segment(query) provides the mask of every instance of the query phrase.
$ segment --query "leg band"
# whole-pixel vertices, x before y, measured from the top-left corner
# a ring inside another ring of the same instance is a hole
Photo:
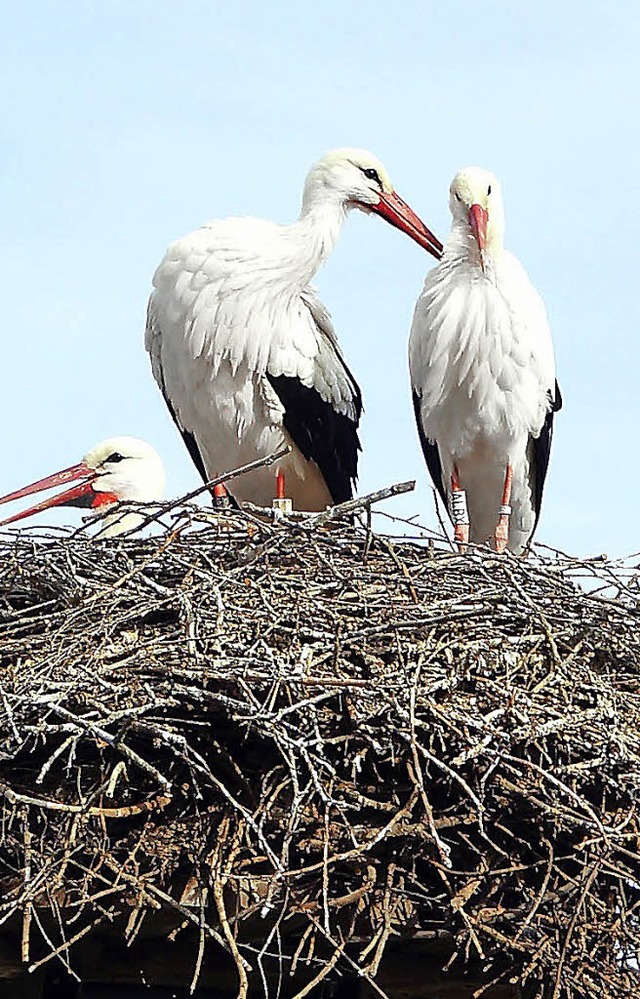
[[[466,496],[466,491],[461,489],[454,489],[451,494],[452,519],[455,526],[469,524],[469,517]]]

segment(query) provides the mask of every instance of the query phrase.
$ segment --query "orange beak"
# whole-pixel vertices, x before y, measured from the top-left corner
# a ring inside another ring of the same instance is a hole
[[[29,508],[1,521],[0,527],[22,519],[49,508],[61,505],[93,508],[117,501],[117,497],[109,493],[94,491],[93,484],[97,476],[95,470],[81,462],[75,465],[48,476],[0,498],[0,504],[8,503],[45,490],[77,480],[78,484]]]
[[[404,201],[394,192],[380,192],[380,202],[374,205],[365,206],[380,216],[392,225],[405,233],[437,259],[442,257],[443,245]]]
[[[484,273],[485,265],[485,255],[488,214],[487,210],[482,207],[478,204],[472,204],[469,213],[469,223],[479,248],[481,267]]]

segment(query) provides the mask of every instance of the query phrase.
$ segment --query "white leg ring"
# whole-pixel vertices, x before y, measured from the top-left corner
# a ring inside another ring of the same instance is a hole
[[[454,526],[469,525],[469,517],[465,490],[452,490],[451,497],[452,518]]]

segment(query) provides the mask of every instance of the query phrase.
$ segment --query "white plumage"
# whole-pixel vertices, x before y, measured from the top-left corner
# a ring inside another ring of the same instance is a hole
[[[160,457],[152,446],[136,437],[116,436],[101,442],[89,451],[80,462],[19,489],[0,498],[0,504],[12,502],[30,495],[74,482],[75,485],[29,508],[0,521],[0,526],[12,523],[55,506],[72,506],[97,510],[109,509],[122,500],[153,502],[162,499],[165,482],[165,473]],[[114,512],[103,519],[99,532],[100,537],[114,536],[139,526],[145,515],[139,512]]]
[[[292,452],[274,468],[261,468],[232,482],[236,499],[268,506],[274,496],[275,474],[284,472],[287,494],[297,509],[316,510],[351,497],[356,474],[359,445],[357,432],[362,406],[359,388],[343,359],[329,315],[308,284],[335,245],[348,210],[353,207],[380,214],[438,257],[442,246],[394,192],[384,166],[364,150],[344,149],[330,152],[312,168],[307,178],[299,220],[288,226],[250,218],[232,218],[211,222],[172,244],[154,275],[145,339],[155,377],[193,459],[205,481],[292,444]]]
[[[539,514],[551,440],[553,413],[562,405],[556,381],[553,348],[544,305],[519,261],[503,247],[504,217],[499,183],[492,174],[477,167],[458,172],[451,185],[450,204],[454,224],[440,264],[429,274],[416,305],[409,344],[409,362],[417,425],[430,474],[450,512],[456,473],[467,498],[471,541],[479,543],[494,539],[498,550],[505,548],[506,532],[498,529],[507,467],[512,469],[511,492],[504,505],[513,508],[508,523],[508,548],[521,553],[533,534]],[[455,534],[463,541],[464,530]]]

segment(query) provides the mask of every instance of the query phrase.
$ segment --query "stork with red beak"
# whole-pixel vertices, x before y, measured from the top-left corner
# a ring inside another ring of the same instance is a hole
[[[80,462],[6,495],[0,498],[0,504],[9,503],[28,496],[63,485],[69,488],[0,522],[1,527],[56,506],[68,506],[105,510],[123,500],[154,502],[162,498],[165,481],[164,467],[156,451],[147,443],[134,437],[120,436],[103,441],[86,454]],[[99,531],[99,537],[113,536],[134,529],[143,521],[144,515],[138,512],[119,513],[115,511],[105,518]]]
[[[312,167],[306,179],[299,218],[288,226],[251,218],[230,218],[210,223],[172,244],[155,274],[148,310],[145,342],[154,375],[172,417],[204,482],[290,446],[290,452],[273,466],[259,468],[233,481],[234,498],[263,506],[287,496],[298,510],[316,511],[351,498],[357,474],[359,444],[358,429],[362,409],[361,392],[342,355],[330,316],[309,283],[335,246],[347,215],[352,208],[381,216],[439,259],[443,246],[396,193],[386,170],[378,159],[366,150],[347,148],[331,151]]]
[[[499,182],[490,172],[473,166],[456,174],[449,191],[453,226],[440,264],[430,272],[416,305],[409,344],[409,361],[416,422],[427,466],[439,494],[452,517],[458,544],[491,542],[498,552],[508,549],[521,554],[530,541],[538,521],[551,444],[554,413],[561,408],[561,397],[555,374],[554,352],[544,304],[518,260],[503,247],[504,215]]]

